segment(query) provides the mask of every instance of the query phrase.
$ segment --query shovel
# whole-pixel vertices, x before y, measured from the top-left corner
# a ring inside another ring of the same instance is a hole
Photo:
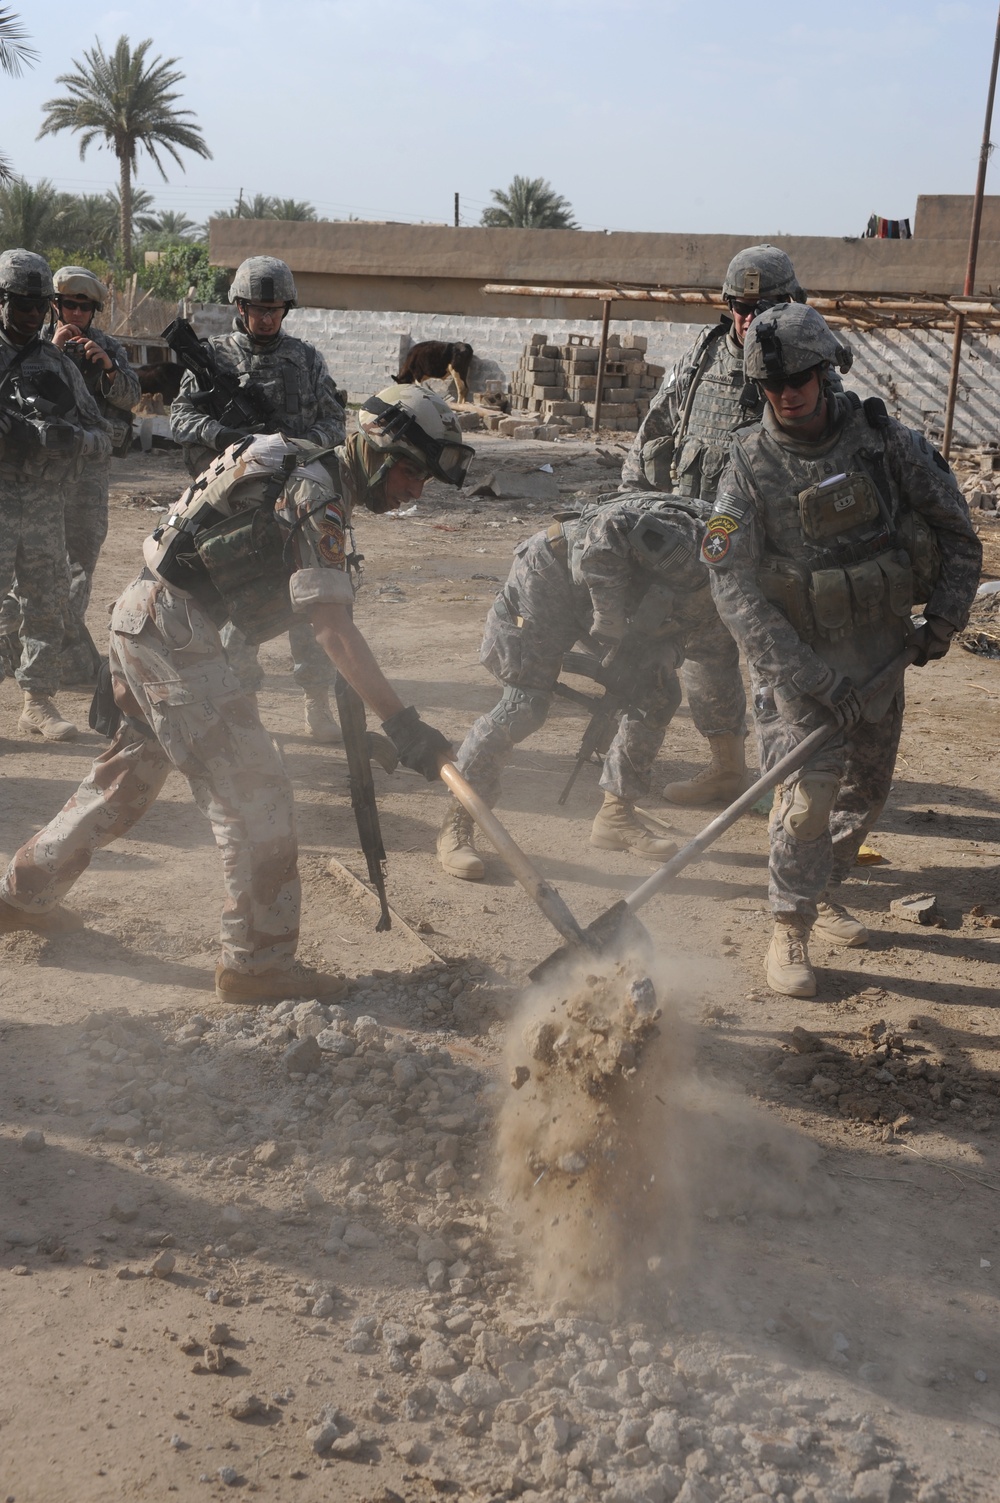
[[[546,957],[528,973],[532,982],[544,979],[579,952],[580,942],[595,955],[626,941],[630,946],[651,947],[651,938],[635,913],[668,885],[672,878],[693,862],[723,833],[749,811],[759,798],[783,781],[787,775],[800,769],[837,730],[837,725],[816,728],[626,898],[599,915],[582,933],[581,938],[567,936],[569,942]],[[860,696],[865,703],[873,700],[900,678],[917,655],[917,647],[911,646],[902,652],[861,689]]]

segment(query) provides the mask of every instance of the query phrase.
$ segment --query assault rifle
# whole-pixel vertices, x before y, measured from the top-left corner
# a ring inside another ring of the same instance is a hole
[[[55,372],[43,371],[25,380],[18,373],[0,386],[0,414],[9,424],[5,441],[8,451],[23,458],[34,452],[45,451],[57,458],[72,458],[79,450],[82,439],[81,430],[62,415],[72,404],[72,395]]]
[[[335,676],[335,694],[348,766],[350,793],[362,850],[367,862],[369,878],[379,898],[381,913],[375,928],[376,932],[385,932],[391,929],[391,916],[385,889],[385,867],[386,855],[381,832],[371,765],[372,748],[367,731],[364,704],[360,697],[339,672]]]
[[[202,409],[225,428],[271,433],[275,428],[275,412],[267,395],[258,384],[225,370],[219,363],[207,342],[200,340],[189,321],[177,317],[161,335],[183,368],[195,376],[200,388],[189,394],[192,404]]]

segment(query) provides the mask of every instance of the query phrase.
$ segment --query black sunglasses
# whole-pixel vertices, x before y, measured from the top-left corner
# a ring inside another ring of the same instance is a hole
[[[760,382],[765,391],[775,394],[780,393],[784,388],[800,389],[807,385],[813,377],[819,373],[820,367],[815,366],[788,376],[767,378]]]
[[[91,299],[77,299],[60,295],[55,299],[60,310],[65,309],[76,311],[85,311],[96,310],[96,304]]]
[[[47,297],[34,297],[27,295],[12,294],[8,293],[6,299],[9,307],[15,311],[26,313],[32,311],[47,312],[51,300]]]
[[[729,296],[725,299],[730,310],[742,317],[751,317],[756,316],[775,305],[774,300],[764,298],[760,298],[752,301],[744,300]]]

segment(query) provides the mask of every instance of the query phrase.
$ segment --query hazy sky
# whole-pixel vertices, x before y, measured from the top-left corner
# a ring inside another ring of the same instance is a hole
[[[54,0],[12,0],[40,55],[21,80],[0,78],[0,147],[31,182],[45,175],[66,191],[99,192],[117,182],[114,156],[92,146],[83,162],[70,133],[35,141],[44,101],[63,91],[54,81],[98,37],[108,50],[122,32],[181,62],[183,105],[195,111],[214,158],[185,157],[187,172],[171,165],[165,185],[145,157],[138,178],[162,208],[180,209],[200,221],[246,192],[309,199],[323,217],[451,221],[454,190],[461,192],[462,223],[475,224],[494,187],[505,187],[515,173],[545,177],[571,202],[582,228],[693,232],[859,234],[871,213],[912,217],[918,193],[973,191],[997,11],[996,0],[834,0],[503,0],[298,0],[295,4],[244,0],[134,0],[128,8]],[[986,190],[1000,191],[994,168]]]

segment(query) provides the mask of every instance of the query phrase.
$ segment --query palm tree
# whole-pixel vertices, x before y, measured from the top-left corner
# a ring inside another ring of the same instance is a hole
[[[16,178],[0,187],[0,240],[4,245],[20,247],[42,253],[52,246],[62,245],[72,240],[77,207],[75,196],[58,192],[49,180],[41,179],[34,187],[22,178]]]
[[[318,216],[314,207],[308,202],[291,199],[285,199],[273,198],[272,203],[272,215],[276,220],[291,221],[317,221]]]
[[[145,235],[154,237],[167,243],[191,240],[199,227],[181,211],[164,210],[156,214],[140,213],[135,214],[135,224]]]
[[[0,6],[0,69],[11,77],[19,77],[24,66],[31,66],[37,57],[37,52],[27,44],[27,33],[20,24],[19,17],[6,6]],[[9,158],[0,153],[0,184],[11,184],[14,180],[13,170]]]
[[[515,176],[507,190],[491,190],[496,204],[483,211],[481,225],[496,227],[578,229],[572,215],[572,207],[566,199],[555,193],[548,181],[542,178],[532,179]]]
[[[99,41],[84,54],[84,63],[75,62],[76,72],[59,76],[57,82],[68,87],[68,95],[48,101],[43,107],[47,112],[38,138],[66,129],[81,133],[80,158],[95,139],[103,138],[102,144],[113,150],[119,162],[121,248],[125,270],[132,271],[133,176],[139,147],[143,146],[166,182],[159,151],[164,150],[183,168],[178,148],[191,151],[206,159],[212,156],[190,111],[172,108],[179,95],[171,89],[184,78],[175,68],[177,58],[145,60],[153,41],[147,38],[133,50],[127,36],[121,35],[111,55],[106,55]]]
[[[245,199],[241,194],[237,202],[232,208],[220,211],[211,217],[229,219],[241,219],[257,220],[274,218],[274,199],[267,195],[256,194],[252,199]]]

